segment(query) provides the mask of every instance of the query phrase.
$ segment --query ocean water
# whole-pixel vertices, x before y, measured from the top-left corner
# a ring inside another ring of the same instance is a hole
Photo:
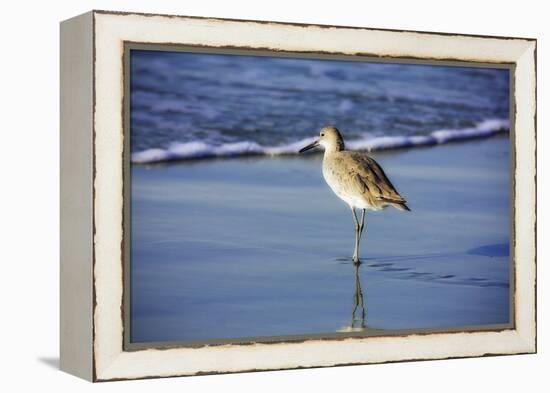
[[[321,126],[329,124],[337,126],[345,136],[349,148],[375,150],[402,147],[432,145],[454,140],[487,136],[509,130],[509,73],[507,69],[441,66],[289,58],[132,50],[130,64],[130,122],[132,163],[143,163],[209,157],[293,154],[316,134]]]
[[[132,343],[194,341],[351,332],[370,334],[392,334],[408,330],[443,329],[506,325],[510,323],[510,247],[509,104],[509,70],[502,69],[416,65],[143,51],[131,51],[131,178],[130,315]],[[350,263],[354,237],[350,209],[331,192],[321,176],[321,155],[297,155],[298,150],[313,139],[321,125],[334,124],[345,134],[347,148],[370,150],[413,210],[406,213],[392,209],[368,214],[360,252],[362,263],[357,269]],[[140,165],[177,160],[169,165]]]

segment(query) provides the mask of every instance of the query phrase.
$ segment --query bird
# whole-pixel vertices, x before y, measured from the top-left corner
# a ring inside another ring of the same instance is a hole
[[[322,174],[327,184],[338,197],[348,204],[351,209],[355,232],[355,246],[352,260],[355,264],[359,264],[359,248],[364,226],[366,210],[378,211],[390,206],[403,211],[410,211],[406,201],[398,192],[388,178],[380,165],[365,152],[346,150],[344,140],[339,130],[333,126],[325,126],[320,129],[319,137],[311,143],[299,150],[299,154],[320,146],[324,148],[324,156],[322,166]],[[361,209],[361,219],[357,218],[356,209]]]

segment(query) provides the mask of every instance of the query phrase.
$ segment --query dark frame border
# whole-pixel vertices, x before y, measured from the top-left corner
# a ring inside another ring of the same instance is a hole
[[[490,63],[482,62],[404,57],[393,57],[366,55],[362,54],[354,55],[330,52],[306,52],[284,51],[262,48],[246,48],[230,46],[219,47],[165,43],[152,43],[124,41],[123,60],[123,125],[124,141],[123,164],[123,237],[122,249],[123,259],[123,300],[121,309],[123,322],[123,351],[133,351],[147,349],[196,348],[200,347],[233,344],[237,345],[288,343],[300,343],[311,339],[322,340],[340,340],[350,338],[383,337],[399,337],[443,333],[477,332],[515,330],[515,256],[514,252],[515,236],[515,171],[516,163],[515,142],[516,138],[515,125],[515,63],[499,62]],[[510,145],[509,156],[510,189],[509,274],[509,324],[476,325],[448,328],[405,329],[380,332],[354,332],[252,337],[243,337],[232,339],[189,340],[161,342],[131,343],[130,293],[131,281],[130,275],[131,253],[130,234],[131,204],[130,121],[130,59],[132,50],[147,50],[154,51],[256,56],[349,61],[465,67],[507,69],[509,73],[509,119],[510,123],[509,138]],[[259,22],[279,24],[274,22]]]

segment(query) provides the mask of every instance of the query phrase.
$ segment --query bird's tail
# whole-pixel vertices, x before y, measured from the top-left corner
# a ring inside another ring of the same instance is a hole
[[[407,206],[406,201],[406,200],[400,197],[398,198],[391,198],[385,197],[380,199],[386,203],[386,204],[394,207],[399,210],[406,211],[411,211],[411,209]]]
[[[391,205],[397,209],[403,211],[411,211],[411,210],[404,201],[403,203],[392,203]]]

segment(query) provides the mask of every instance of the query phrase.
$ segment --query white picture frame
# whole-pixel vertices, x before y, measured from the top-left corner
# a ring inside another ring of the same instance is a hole
[[[492,37],[332,26],[307,25],[162,15],[92,11],[61,23],[61,292],[61,369],[90,381],[98,381],[284,369],[527,353],[536,351],[536,39]],[[335,55],[418,62],[468,62],[510,65],[513,70],[512,92],[515,105],[511,127],[511,141],[513,158],[513,259],[514,263],[513,326],[495,331],[461,331],[369,337],[315,338],[273,343],[230,343],[192,347],[125,349],[124,340],[124,262],[125,254],[124,185],[125,149],[124,126],[124,63],[125,43],[137,43],[251,51],[284,52],[299,55]]]

